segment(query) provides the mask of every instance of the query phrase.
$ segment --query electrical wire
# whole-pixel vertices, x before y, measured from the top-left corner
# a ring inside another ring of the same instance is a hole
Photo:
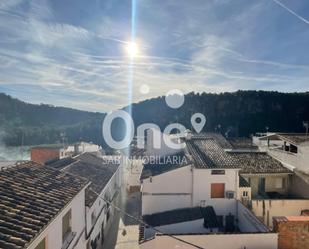
[[[200,246],[182,239],[173,235],[168,234],[164,234],[163,232],[156,228],[148,224],[141,219],[134,216],[124,211],[120,208],[108,200],[107,200],[90,187],[89,190],[92,192],[104,201],[106,202],[117,210],[121,213],[130,218],[147,227],[149,227],[155,231],[159,233],[172,238],[178,241],[186,244],[199,249],[206,249]]]

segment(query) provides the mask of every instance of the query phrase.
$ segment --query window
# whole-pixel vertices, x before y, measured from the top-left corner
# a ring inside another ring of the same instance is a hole
[[[213,175],[225,175],[225,170],[212,170],[211,173]]]
[[[37,249],[45,249],[46,247],[46,245],[45,238],[34,248]]]
[[[248,191],[243,191],[243,197],[248,197]]]
[[[71,233],[72,229],[71,228],[71,209],[63,216],[62,221],[62,233],[63,241],[65,240],[67,236]]]
[[[223,183],[212,183],[211,186],[211,198],[224,198],[225,196],[225,184]]]

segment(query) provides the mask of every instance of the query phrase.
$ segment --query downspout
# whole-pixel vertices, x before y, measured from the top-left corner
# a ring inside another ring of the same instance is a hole
[[[235,176],[235,193],[236,199],[235,197],[236,201],[236,223],[238,229],[238,205],[239,200],[237,199],[239,186],[239,181],[238,183],[239,175],[239,170],[237,170]]]
[[[191,172],[192,176],[191,179],[192,177],[191,184],[191,207],[193,207],[193,201],[194,187],[194,165],[191,166]]]
[[[88,188],[91,184],[91,182],[89,182],[85,188],[84,190],[85,200],[84,206],[85,208],[84,218],[85,222],[85,237],[86,241],[88,239],[87,236],[88,238],[87,233],[87,213],[86,198],[86,193],[85,193],[87,186]]]

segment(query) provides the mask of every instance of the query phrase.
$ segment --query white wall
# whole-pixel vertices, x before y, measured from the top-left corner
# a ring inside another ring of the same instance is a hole
[[[192,188],[191,177],[191,166],[185,166],[156,176],[152,176],[152,180],[149,178],[143,180],[143,193],[191,193]]]
[[[100,193],[101,199],[99,196],[92,205],[91,207],[87,207],[86,210],[87,237],[91,240],[95,239],[99,234],[101,230],[102,225],[104,222],[104,227],[105,229],[107,225],[112,219],[113,212],[111,212],[111,217],[109,221],[106,220],[107,208],[106,202],[102,199],[103,198],[105,198],[105,194],[107,194],[111,198],[116,195],[117,191],[119,192],[120,191],[121,179],[121,173],[122,167],[120,166],[113,176],[109,181],[105,187]],[[92,216],[93,212],[95,214],[96,220],[94,224],[92,224]],[[113,211],[113,209],[110,205],[111,211]]]
[[[298,216],[300,215],[302,210],[309,209],[309,200],[297,200],[290,199],[286,200],[252,200],[252,210],[256,216],[261,217],[263,221],[267,226],[272,227],[272,218],[275,216]]]
[[[192,191],[191,172],[191,166],[186,166],[152,177],[151,180],[148,178],[143,180],[142,195],[142,215],[155,213],[175,209],[189,207],[191,206],[191,195]]]
[[[309,145],[305,144],[304,144],[297,146],[298,148],[298,153],[294,153],[288,152],[278,149],[270,149],[268,150],[269,154],[284,164],[288,166],[292,166],[289,168],[295,168],[300,171],[309,174],[309,164],[308,166],[309,158]]]
[[[210,205],[214,207],[217,215],[226,215],[230,212],[235,215],[236,204],[235,200],[237,197],[239,182],[238,174],[238,170],[232,169],[225,169],[225,175],[212,175],[210,169],[200,169],[194,168],[193,173],[193,206],[201,206],[201,201],[206,200],[206,206]],[[228,199],[224,198],[216,199],[218,198],[212,199],[211,196],[211,183],[225,183],[225,191],[234,191],[235,195],[235,199]]]
[[[85,188],[74,197],[74,198],[61,212],[44,230],[31,244],[27,249],[33,249],[46,237],[46,249],[61,249],[62,245],[62,218],[71,208],[72,212],[72,232],[76,232],[76,235],[68,248],[68,249],[72,248],[76,243],[78,238],[80,237],[80,241],[78,243],[78,248],[85,248],[85,239],[84,235],[85,221]],[[83,233],[81,237],[81,233]]]
[[[205,201],[205,205],[213,206],[218,216],[219,215],[226,215],[230,213],[235,214],[236,208],[236,204],[235,200],[237,197],[239,183],[238,170],[230,169],[225,170],[225,175],[212,175],[210,169],[198,169],[187,166],[174,170],[149,178],[143,180],[142,193],[142,215],[156,213],[174,209],[199,206],[201,205],[201,201]],[[229,199],[225,198],[215,199],[211,198],[211,183],[225,183],[225,191],[233,191],[235,194],[235,199]]]
[[[189,195],[159,195],[161,196],[155,195],[142,195],[142,215],[157,213],[175,209],[192,207],[191,206],[191,196]]]
[[[206,249],[258,249],[277,249],[278,245],[278,235],[275,233],[263,233],[259,234],[221,234],[199,235],[185,235],[175,236],[177,237]],[[170,237],[162,235],[164,236],[156,236],[156,238],[145,242],[140,245],[140,249],[168,249],[173,248],[190,249],[194,249],[197,247],[192,246],[176,240]]]
[[[247,197],[250,201],[251,199],[251,187],[239,187],[237,197],[238,200],[242,200],[244,198],[246,199]],[[243,196],[243,192],[245,192],[245,190],[248,194],[248,196],[246,197]]]

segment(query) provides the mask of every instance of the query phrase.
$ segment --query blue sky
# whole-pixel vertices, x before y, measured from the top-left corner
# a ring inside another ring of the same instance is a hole
[[[0,2],[0,92],[5,92],[30,103],[45,103],[71,107],[86,110],[104,112],[119,108],[128,104],[128,84],[130,72],[130,64],[133,74],[133,102],[149,98],[164,95],[171,89],[179,89],[186,93],[191,91],[202,92],[217,92],[254,89],[284,91],[282,92],[309,91],[309,1],[305,0],[145,0],[136,0],[136,39],[140,52],[132,63],[124,48],[131,37],[131,0],[7,0]],[[140,93],[140,87],[144,84],[149,87],[149,93]]]

